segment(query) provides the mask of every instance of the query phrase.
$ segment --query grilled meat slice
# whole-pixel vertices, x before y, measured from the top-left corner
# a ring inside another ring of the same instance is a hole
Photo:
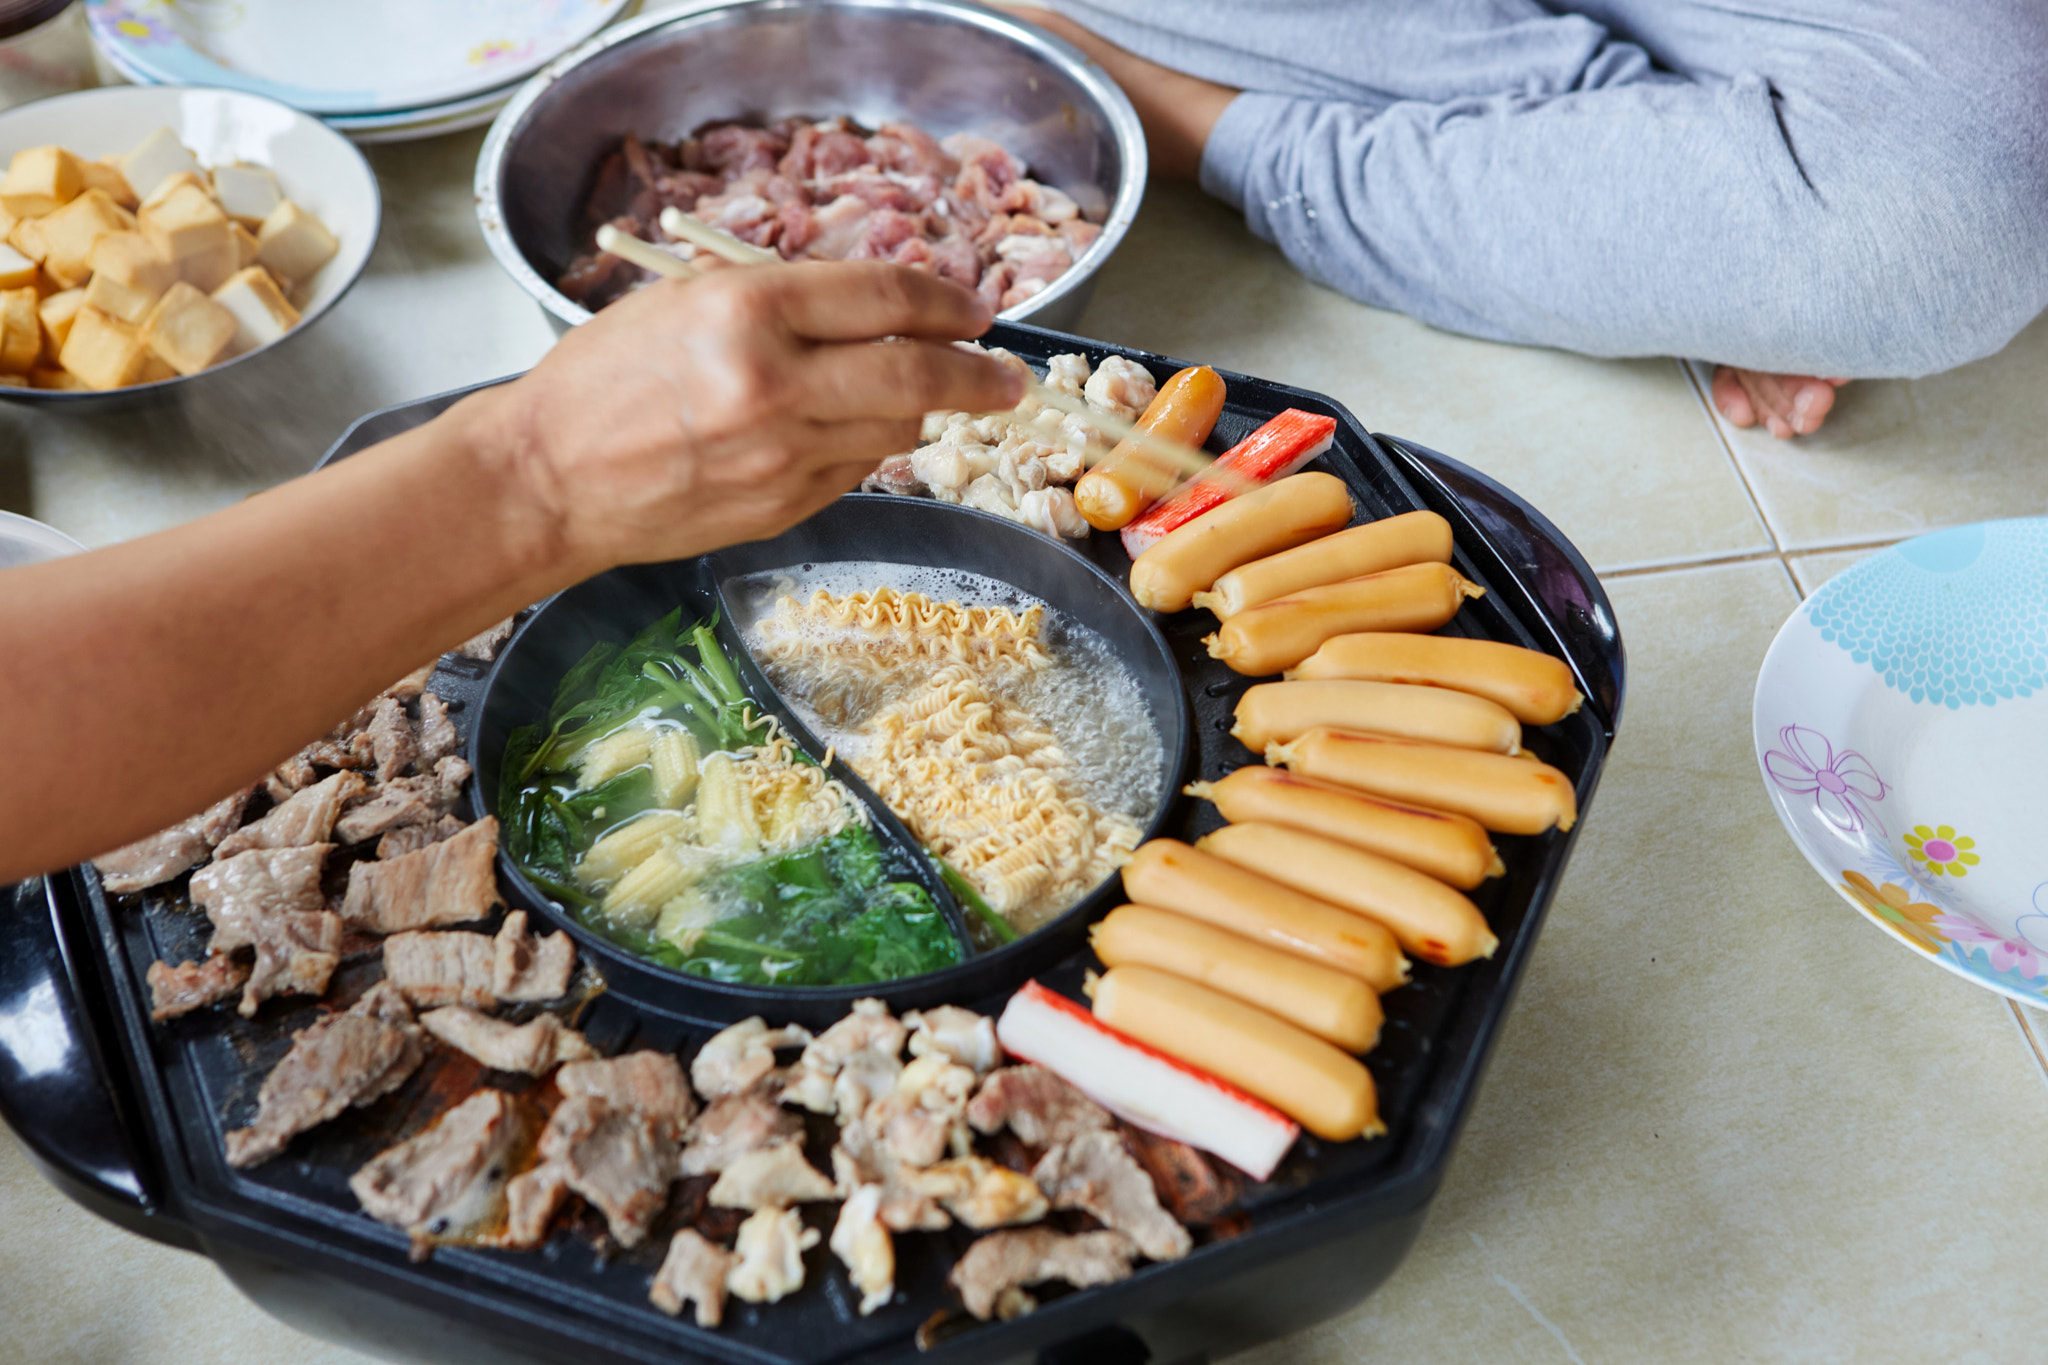
[[[442,841],[460,832],[465,826],[463,821],[452,815],[444,815],[429,824],[403,825],[387,830],[379,839],[375,855],[381,859],[392,859]]]
[[[255,949],[255,961],[238,1009],[250,1017],[265,998],[282,993],[322,995],[339,960],[343,927],[339,918],[325,909],[319,881],[330,843],[299,847],[254,849],[208,866],[192,876],[191,899],[206,911],[215,928],[210,951],[221,955],[246,946]]]
[[[641,1113],[652,1119],[666,1139],[679,1142],[697,1111],[696,1101],[674,1056],[647,1049],[608,1059],[570,1062],[562,1067],[554,1079],[563,1096],[599,1098],[613,1108]]]
[[[495,937],[467,931],[407,931],[389,937],[384,944],[385,978],[397,986],[416,1009],[458,1004],[489,1011],[502,1001],[530,1002],[558,998],[566,992],[575,957],[573,941],[563,931],[542,938],[531,932],[525,911],[509,912]]]
[[[1210,1223],[1223,1215],[1236,1204],[1242,1191],[1236,1176],[1188,1144],[1126,1125],[1120,1129],[1127,1149],[1145,1167],[1165,1209],[1183,1224]]]
[[[698,1119],[680,1158],[680,1173],[686,1177],[722,1172],[739,1157],[772,1144],[801,1140],[804,1122],[757,1091],[721,1096],[710,1104]]]
[[[1127,1279],[1139,1250],[1127,1235],[1111,1230],[1066,1235],[1046,1227],[994,1232],[975,1241],[947,1276],[971,1314],[986,1322],[1001,1306],[1008,1317],[1031,1311],[1036,1303],[1020,1291],[1026,1286],[1056,1279],[1083,1289]]]
[[[438,660],[423,665],[385,689],[381,696],[394,698],[402,702],[411,702],[422,694],[438,664]]]
[[[1056,1208],[1077,1208],[1088,1212],[1109,1228],[1128,1234],[1146,1256],[1159,1261],[1182,1259],[1193,1246],[1189,1232],[1162,1207],[1150,1176],[1126,1150],[1118,1132],[1100,1130],[1082,1134],[1052,1148],[1036,1165],[1031,1176]]]
[[[1027,1064],[1001,1068],[989,1074],[968,1106],[966,1116],[973,1129],[989,1136],[1008,1126],[1026,1145],[1048,1148],[1086,1132],[1110,1128],[1112,1121],[1110,1114],[1055,1073]]]
[[[472,770],[465,759],[450,755],[435,762],[430,772],[408,777],[398,777],[371,786],[336,822],[335,835],[338,841],[351,844],[364,842],[394,829],[434,823],[451,812]]]
[[[435,1237],[474,1226],[493,1213],[505,1173],[503,1164],[522,1132],[516,1109],[504,1092],[487,1088],[478,1090],[421,1133],[373,1158],[350,1178],[350,1187],[369,1216],[413,1235],[413,1260],[424,1259]]]
[[[862,1185],[842,1204],[829,1244],[830,1249],[846,1265],[851,1282],[863,1295],[858,1309],[864,1317],[887,1303],[894,1294],[895,1261],[892,1236],[878,1216],[883,1191],[879,1185]]]
[[[362,792],[366,784],[358,772],[338,771],[331,776],[294,793],[257,820],[227,836],[215,849],[215,857],[225,860],[245,851],[263,848],[285,848],[327,843],[343,805]]]
[[[774,1069],[774,1051],[812,1043],[812,1034],[796,1024],[771,1031],[758,1015],[723,1029],[706,1042],[691,1063],[690,1076],[698,1093],[712,1099],[749,1090]]]
[[[540,1164],[514,1180],[508,1192],[512,1210],[507,1245],[537,1246],[564,1191],[575,1190],[603,1212],[613,1237],[626,1248],[641,1244],[666,1201],[668,1187],[675,1177],[676,1146],[647,1114],[613,1108],[592,1096],[568,1096],[557,1106],[539,1143]]]
[[[402,774],[413,765],[418,749],[411,723],[403,704],[394,697],[382,697],[375,705],[374,715],[367,728],[378,781],[387,781]]]
[[[395,859],[359,862],[352,866],[342,917],[378,935],[479,920],[501,903],[493,866],[498,828],[496,818],[486,817],[449,840]]]
[[[950,1225],[951,1217],[935,1198],[933,1190],[920,1179],[926,1173],[903,1165],[867,1126],[864,1119],[841,1125],[838,1142],[831,1153],[835,1179],[842,1194],[849,1194],[865,1184],[881,1188],[877,1218],[893,1231],[940,1230]],[[953,1192],[950,1184],[938,1193]]]
[[[424,1036],[398,992],[380,981],[349,1010],[326,1017],[294,1035],[291,1049],[265,1080],[259,1092],[257,1116],[249,1126],[226,1134],[227,1159],[237,1169],[253,1166],[280,1152],[296,1135],[330,1119],[352,1105],[366,1105],[395,1089],[415,1070],[425,1054]]]
[[[200,961],[186,961],[175,966],[161,961],[152,963],[145,978],[152,992],[152,1021],[160,1022],[209,1006],[236,993],[250,976],[250,968],[224,953],[210,955]]]
[[[577,1031],[565,1027],[553,1014],[542,1014],[519,1026],[458,1005],[433,1010],[420,1017],[420,1025],[434,1036],[494,1070],[540,1075],[567,1061],[594,1059],[598,1055]]]
[[[732,1254],[710,1242],[692,1228],[675,1233],[668,1252],[652,1284],[649,1297],[656,1307],[673,1317],[680,1314],[685,1303],[695,1302],[695,1321],[700,1328],[717,1328],[721,1323]]]
[[[802,1287],[804,1277],[803,1252],[816,1245],[822,1235],[815,1229],[804,1228],[797,1210],[764,1208],[750,1216],[739,1228],[735,1248],[737,1261],[728,1274],[727,1287],[733,1295],[751,1303],[773,1303]]]
[[[468,640],[454,651],[459,656],[483,662],[491,662],[495,658],[497,651],[509,637],[514,628],[514,618],[509,617]]]
[[[247,786],[198,814],[153,835],[93,859],[108,894],[131,894],[169,880],[206,860],[214,848],[234,831],[253,788]]]
[[[789,1207],[794,1204],[832,1199],[837,1194],[833,1182],[806,1162],[797,1141],[787,1140],[760,1147],[740,1155],[728,1163],[707,1197],[713,1206],[754,1210]]]
[[[526,912],[517,910],[508,914],[494,940],[493,993],[503,1001],[532,1002],[555,999],[566,993],[576,957],[573,940],[563,931],[542,937],[529,930]],[[682,1076],[678,1066],[675,1074],[679,1084]]]
[[[438,760],[454,753],[460,746],[459,734],[449,715],[447,706],[439,695],[430,691],[423,691],[418,700],[418,720],[415,740],[417,755],[415,761],[420,771],[429,770]]]

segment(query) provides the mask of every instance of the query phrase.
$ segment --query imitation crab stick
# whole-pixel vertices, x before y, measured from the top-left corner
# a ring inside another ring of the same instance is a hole
[[[1288,408],[1217,459],[1210,468],[1174,490],[1124,528],[1122,539],[1127,552],[1134,560],[1173,531],[1243,492],[1288,477],[1332,446],[1335,419]]]
[[[1384,1016],[1377,994],[1359,978],[1261,945],[1239,935],[1170,911],[1142,905],[1124,905],[1114,910],[1091,929],[1091,946],[1107,967],[1137,965],[1153,967],[1201,984],[1271,1013],[1355,1054],[1371,1050],[1378,1038]]]
[[[1268,744],[1289,742],[1319,725],[1382,734],[1508,754],[1519,751],[1522,729],[1510,711],[1487,699],[1444,689],[1348,680],[1305,680],[1263,684],[1250,688],[1238,702],[1232,736],[1261,755]]]
[[[1307,542],[1346,526],[1354,511],[1351,495],[1341,479],[1316,471],[1283,478],[1218,506],[1169,533],[1135,559],[1130,576],[1131,592],[1141,607],[1168,613],[1188,608],[1195,593],[1209,589],[1220,575],[1245,563]]]
[[[1154,839],[1140,846],[1122,871],[1125,892],[1133,901],[1175,911],[1281,950],[1357,976],[1379,993],[1406,982],[1409,967],[1393,934],[1384,925],[1299,892],[1172,839]]]
[[[1196,1069],[1092,1016],[1087,1009],[1032,981],[1011,997],[995,1027],[1004,1050],[1058,1075],[1097,1102],[1133,1125],[1211,1152],[1259,1180],[1267,1179],[1300,1133],[1296,1123],[1279,1110],[1219,1078]]]
[[[1330,638],[1341,634],[1367,630],[1428,631],[1448,623],[1466,598],[1482,596],[1484,591],[1444,563],[1421,563],[1310,589],[1248,609],[1225,620],[1216,633],[1204,639],[1210,654],[1241,675],[1258,676],[1277,673],[1300,664]]]
[[[1396,860],[1465,891],[1506,870],[1483,827],[1466,816],[1394,803],[1275,767],[1246,766],[1213,783],[1194,783],[1185,788],[1186,794],[1213,802],[1225,819],[1233,823],[1262,822],[1310,831]]]
[[[1371,1074],[1356,1058],[1272,1015],[1197,984],[1146,966],[1115,967],[1094,983],[1091,994],[1096,1018],[1118,1031],[1202,1069],[1274,1106],[1318,1136],[1335,1142],[1384,1133]]]
[[[1569,777],[1532,756],[1514,757],[1318,727],[1289,744],[1269,746],[1266,759],[1306,776],[1401,801],[1464,815],[1499,833],[1537,834],[1554,827],[1569,831],[1577,817],[1576,797]]]
[[[1084,519],[1098,531],[1123,528],[1148,503],[1172,487],[1183,471],[1169,468],[1141,444],[1127,439],[1077,482],[1074,492],[1076,504]],[[1199,448],[1208,437],[1223,407],[1226,391],[1224,381],[1211,369],[1204,366],[1180,370],[1163,385],[1135,424],[1141,431],[1192,448]]]
[[[1246,564],[1219,577],[1209,592],[1196,594],[1192,604],[1225,619],[1244,610],[1309,588],[1425,562],[1449,563],[1454,548],[1451,524],[1436,513],[1422,509],[1343,530],[1287,551]]]
[[[1481,913],[1466,896],[1431,877],[1376,854],[1306,832],[1275,825],[1250,823],[1229,825],[1198,840],[1197,849],[1387,925],[1409,955],[1441,966],[1456,966],[1491,955],[1498,943]]]
[[[1576,712],[1583,700],[1570,668],[1557,658],[1515,645],[1492,641],[1400,633],[1365,632],[1340,635],[1329,640],[1287,675],[1291,679],[1352,679],[1432,686],[1483,696],[1509,709],[1523,724],[1548,725]]]

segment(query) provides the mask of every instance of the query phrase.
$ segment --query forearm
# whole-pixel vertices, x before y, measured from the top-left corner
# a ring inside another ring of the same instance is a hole
[[[507,394],[500,390],[466,401],[430,425],[199,521],[71,560],[53,561],[0,576],[0,780],[0,882],[95,855],[171,823],[257,777],[405,673],[535,599],[594,570],[566,555],[556,527],[509,467],[520,448],[508,429]]]

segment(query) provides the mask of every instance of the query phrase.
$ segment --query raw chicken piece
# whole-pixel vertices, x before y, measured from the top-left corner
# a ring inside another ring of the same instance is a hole
[[[251,1125],[226,1134],[226,1153],[230,1166],[246,1169],[275,1155],[298,1134],[334,1117],[350,1106],[364,1106],[397,1088],[417,1068],[425,1053],[424,1036],[398,992],[381,981],[370,989],[349,1011],[328,1016],[294,1035],[291,1049],[264,1081],[258,1095],[258,1111]]]
[[[691,1063],[690,1076],[698,1092],[710,1098],[746,1091],[774,1069],[774,1051],[811,1043],[810,1031],[794,1024],[772,1031],[758,1015],[722,1030],[705,1043]]]
[[[1164,1261],[1183,1258],[1193,1245],[1188,1231],[1161,1206],[1149,1173],[1126,1151],[1119,1135],[1112,1130],[1084,1133],[1052,1148],[1035,1166],[1031,1176],[1056,1208],[1080,1208],[1108,1227],[1128,1234],[1149,1259]]]
[[[754,1210],[789,1207],[793,1204],[832,1199],[836,1193],[834,1183],[806,1161],[797,1142],[788,1139],[755,1149],[731,1159],[709,1192],[708,1199],[713,1206]]]
[[[1157,385],[1149,371],[1125,357],[1113,355],[1105,358],[1090,377],[1085,389],[1085,396],[1089,404],[1097,410],[1134,422],[1157,395]]]
[[[493,1070],[540,1075],[565,1062],[596,1059],[598,1055],[581,1034],[564,1026],[556,1016],[542,1013],[523,1025],[515,1025],[458,1005],[432,1010],[419,1018],[420,1027]]]
[[[710,1242],[693,1229],[683,1229],[675,1234],[648,1296],[657,1308],[671,1316],[679,1315],[685,1303],[694,1301],[696,1325],[706,1329],[720,1326],[733,1255]]]
[[[1057,538],[1085,538],[1092,529],[1079,511],[1073,493],[1066,487],[1054,486],[1023,494],[1018,500],[1016,520],[1042,533]]]
[[[1070,395],[1078,399],[1082,397],[1091,368],[1086,356],[1082,354],[1061,354],[1050,358],[1044,382],[1047,388]]]
[[[891,1234],[877,1217],[883,1190],[874,1184],[860,1187],[843,1203],[829,1243],[830,1250],[845,1264],[854,1287],[862,1292],[859,1310],[864,1317],[887,1303],[894,1294],[895,1261]]]
[[[796,1210],[764,1208],[750,1216],[738,1229],[735,1252],[737,1261],[728,1274],[727,1285],[731,1294],[751,1303],[773,1303],[802,1287],[804,1277],[802,1253],[817,1244],[822,1235],[816,1230],[805,1228]]]
[[[1060,1280],[1082,1289],[1127,1279],[1138,1250],[1126,1235],[1112,1230],[1069,1235],[1044,1227],[992,1233],[977,1240],[954,1266],[947,1279],[961,1295],[967,1310],[983,1322],[996,1314],[999,1303],[1008,1298],[1006,1317],[1031,1311],[1036,1303],[1027,1295],[1011,1293],[1047,1280]]]
[[[421,1133],[371,1159],[350,1178],[350,1187],[369,1216],[412,1234],[412,1260],[423,1260],[437,1237],[473,1227],[490,1217],[499,1201],[504,1162],[523,1133],[516,1111],[505,1093],[488,1087],[477,1091]]]

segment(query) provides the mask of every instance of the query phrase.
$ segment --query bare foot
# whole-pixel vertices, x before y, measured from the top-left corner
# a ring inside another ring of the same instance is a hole
[[[1772,374],[1721,366],[1715,372],[1712,387],[1713,402],[1730,423],[1742,429],[1762,423],[1773,436],[1783,439],[1817,430],[1835,402],[1835,389],[1848,381],[1844,379]]]

